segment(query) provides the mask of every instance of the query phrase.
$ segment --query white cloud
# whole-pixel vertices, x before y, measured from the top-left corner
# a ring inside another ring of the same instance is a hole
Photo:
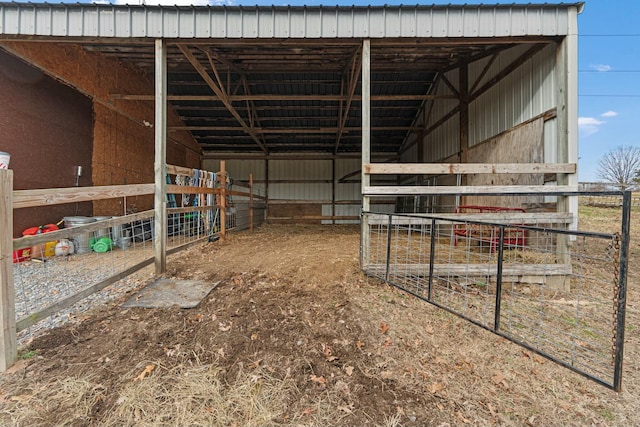
[[[612,68],[610,65],[606,64],[594,64],[590,65],[590,67],[595,70],[601,72],[606,72],[611,70]]]
[[[578,125],[579,131],[583,133],[585,137],[593,134],[599,131],[599,127],[606,122],[591,117],[578,117]]]
[[[614,117],[618,115],[619,114],[615,111],[610,110],[606,112],[601,114],[600,116],[603,117]]]

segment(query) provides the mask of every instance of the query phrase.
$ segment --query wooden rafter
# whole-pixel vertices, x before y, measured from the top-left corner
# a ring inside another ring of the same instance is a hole
[[[473,92],[469,96],[469,102],[473,101],[500,82],[504,78],[513,72],[546,46],[543,42],[532,46],[525,52],[513,61],[485,84]]]
[[[348,95],[346,99],[346,104],[340,115],[340,121],[334,148],[334,154],[337,154],[341,139],[343,133],[349,116],[349,113],[357,85],[362,64],[362,57],[360,54],[360,46],[354,53],[351,63],[351,71],[349,80]]]
[[[250,100],[255,101],[318,101],[337,102],[348,99],[343,95],[298,95],[276,94],[262,94],[258,95],[230,95],[225,99],[231,102]],[[405,94],[400,94],[396,95],[371,95],[371,101],[417,101],[437,99],[457,99],[456,95],[427,95]],[[167,99],[171,101],[223,101],[218,95],[168,95]],[[112,100],[147,101],[154,101],[154,95],[126,94],[114,94],[109,95]],[[361,100],[361,96],[355,94],[351,101],[357,101]]]
[[[213,91],[221,102],[226,106],[228,110],[246,132],[258,145],[265,153],[269,152],[267,148],[246,123],[235,108],[224,90],[216,84],[206,70],[186,45],[178,44],[177,46],[183,54],[205,81]]]

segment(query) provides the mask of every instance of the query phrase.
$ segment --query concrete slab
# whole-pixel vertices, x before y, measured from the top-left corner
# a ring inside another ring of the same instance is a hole
[[[122,307],[164,308],[172,307],[177,305],[181,308],[194,308],[221,282],[208,282],[192,280],[181,280],[160,278],[148,285],[123,304]]]

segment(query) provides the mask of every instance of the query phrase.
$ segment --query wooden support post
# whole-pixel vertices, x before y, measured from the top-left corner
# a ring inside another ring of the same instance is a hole
[[[335,159],[332,159],[332,208],[331,213],[332,217],[336,217],[336,189],[337,181],[336,183]],[[332,219],[332,224],[336,224],[336,219]]]
[[[362,87],[361,91],[362,101],[361,100],[362,128],[361,134],[362,140],[361,166],[362,176],[361,180],[362,204],[362,210],[367,213],[370,209],[370,197],[364,194],[364,189],[370,186],[370,176],[365,170],[365,165],[370,163],[371,158],[370,137],[371,110],[370,77],[370,39],[363,40],[362,63]],[[368,218],[363,216],[361,227],[361,268],[365,268],[370,262],[369,258],[370,242]]]
[[[220,172],[222,179],[221,186],[220,199],[220,235],[222,241],[226,238],[226,182],[227,178],[226,169],[226,161],[222,160],[220,163]]]
[[[577,50],[578,46],[577,25],[577,8],[570,8],[568,16],[568,32],[566,37],[558,43],[556,53],[557,107],[557,162],[577,163],[578,153],[577,121],[578,117],[578,88],[577,75],[578,71]],[[563,196],[557,198],[557,212],[572,212],[573,220],[568,229],[577,230],[578,212],[578,198],[574,196]],[[559,234],[556,241],[558,264],[569,264],[572,237]],[[557,185],[578,185],[578,176],[576,172],[572,174],[557,174]]]
[[[155,274],[159,275],[164,273],[166,269],[167,227],[166,197],[166,145],[167,87],[166,59],[167,55],[166,42],[162,39],[156,39],[155,44],[155,151],[154,174],[155,187],[154,204],[155,216],[154,231],[155,237],[154,242]]]
[[[460,163],[468,163],[469,137],[469,104],[468,63],[464,62],[460,67],[459,72],[459,107],[459,128],[460,150]],[[467,175],[463,175],[462,178],[461,185],[468,185]]]
[[[253,231],[254,223],[254,215],[253,188],[253,175],[254,174],[250,173],[249,178],[249,194],[250,192],[249,201],[249,225],[250,231]]]
[[[16,333],[15,302],[12,255],[13,251],[12,239],[13,229],[13,208],[12,203],[13,181],[13,170],[0,170],[0,230],[3,230],[0,234],[0,317],[2,324],[0,328],[0,372],[4,372],[13,365],[17,358],[17,342]]]
[[[267,157],[265,160],[265,178],[264,176],[265,182],[265,197],[264,201],[265,205],[265,213],[266,217],[265,220],[269,218],[269,160]]]

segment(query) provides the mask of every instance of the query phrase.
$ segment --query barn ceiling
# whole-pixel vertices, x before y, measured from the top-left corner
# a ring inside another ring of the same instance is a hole
[[[361,40],[329,40],[257,39],[253,41],[241,40],[199,40],[195,42],[168,43],[168,100],[185,125],[168,129],[169,133],[181,130],[189,131],[201,146],[205,155],[222,152],[271,154],[275,153],[308,152],[330,154],[358,153],[361,148],[361,86],[362,44]],[[493,54],[514,45],[510,43],[493,44],[486,42],[465,43],[431,39],[393,40],[385,39],[371,42],[371,148],[373,152],[398,153],[409,135],[424,130],[415,125],[415,118],[434,101],[455,96],[435,96],[435,87],[442,73],[463,63]],[[84,44],[85,49],[98,52],[143,69],[152,80],[154,73],[154,44],[98,44]],[[112,94],[115,99],[153,101],[153,94]]]

